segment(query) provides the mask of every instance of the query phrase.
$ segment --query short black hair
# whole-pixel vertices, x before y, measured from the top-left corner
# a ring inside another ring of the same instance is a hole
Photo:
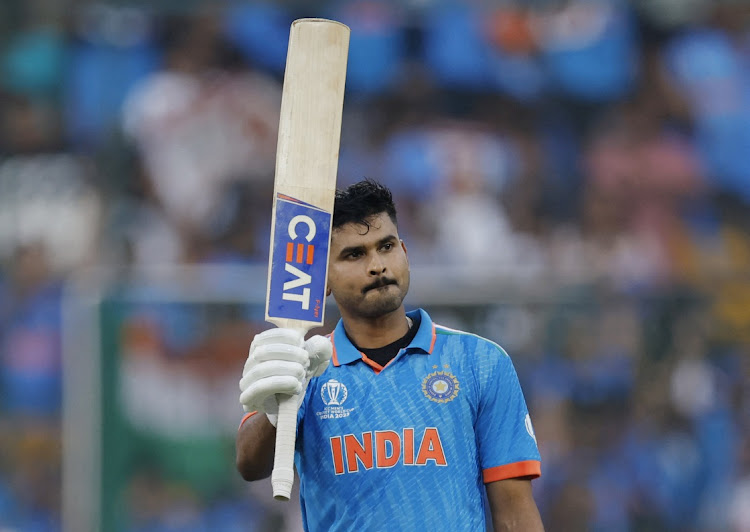
[[[391,191],[385,186],[378,182],[368,178],[353,184],[342,190],[336,191],[333,215],[333,228],[338,228],[349,223],[355,223],[370,228],[369,220],[378,214],[385,213],[389,216],[392,222],[397,226],[396,210]]]

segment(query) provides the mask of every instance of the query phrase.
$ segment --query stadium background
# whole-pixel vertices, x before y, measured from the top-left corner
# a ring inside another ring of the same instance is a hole
[[[296,529],[297,509],[269,502],[267,486],[244,484],[233,469],[233,434],[240,416],[235,389],[251,335],[263,328],[262,309],[278,109],[289,22],[299,16],[324,16],[347,22],[352,32],[339,177],[341,186],[368,175],[394,188],[415,277],[408,306],[426,305],[446,326],[467,327],[504,345],[515,361],[531,410],[543,459],[543,475],[533,488],[548,531],[750,531],[750,211],[750,6],[741,0],[550,0],[466,2],[443,0],[243,3],[6,0],[0,4],[0,531],[109,530],[160,532]]]

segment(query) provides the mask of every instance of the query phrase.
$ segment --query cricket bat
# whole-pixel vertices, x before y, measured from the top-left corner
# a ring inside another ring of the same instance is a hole
[[[276,159],[272,222],[265,319],[276,326],[299,330],[303,337],[312,328],[323,325],[332,216],[335,193],[350,29],[345,25],[331,20],[311,18],[295,20],[291,26],[283,86]],[[294,452],[296,436],[297,402],[295,397],[280,397],[272,481],[273,495],[277,500],[289,500],[294,480]]]

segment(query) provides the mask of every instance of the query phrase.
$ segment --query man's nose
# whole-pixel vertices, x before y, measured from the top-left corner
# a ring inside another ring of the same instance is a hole
[[[370,261],[369,267],[369,271],[370,275],[381,275],[385,272],[386,268],[385,264],[381,258],[378,254],[374,254]]]

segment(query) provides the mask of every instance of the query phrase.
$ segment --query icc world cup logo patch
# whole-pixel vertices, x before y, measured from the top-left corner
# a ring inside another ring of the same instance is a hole
[[[340,406],[345,402],[348,396],[348,391],[346,386],[342,383],[334,379],[329,379],[321,388],[321,396],[323,401],[326,406]]]
[[[356,407],[347,408],[343,406],[348,397],[348,389],[343,383],[335,379],[330,379],[320,387],[320,396],[324,405],[321,410],[316,411],[316,415],[322,420],[332,420],[345,418],[349,416]]]
[[[432,401],[440,403],[446,403],[453,400],[457,395],[459,391],[459,383],[457,378],[451,373],[444,371],[436,371],[426,376],[422,383],[422,390],[425,396]]]

